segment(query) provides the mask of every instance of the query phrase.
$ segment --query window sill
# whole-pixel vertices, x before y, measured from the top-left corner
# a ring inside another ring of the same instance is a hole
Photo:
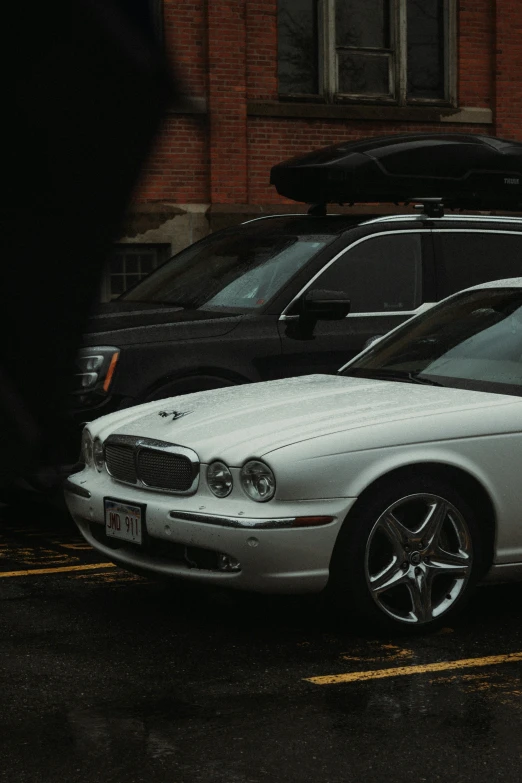
[[[315,118],[369,120],[377,121],[432,122],[467,124],[492,124],[493,120],[492,111],[486,108],[474,107],[451,108],[428,106],[411,106],[407,107],[367,105],[353,105],[281,102],[277,101],[250,101],[247,105],[247,115],[252,116],[283,117],[292,118]]]

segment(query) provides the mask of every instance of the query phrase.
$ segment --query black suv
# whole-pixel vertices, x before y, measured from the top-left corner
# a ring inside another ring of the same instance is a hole
[[[151,400],[228,385],[317,372],[333,372],[363,348],[369,339],[383,334],[432,303],[457,290],[492,279],[522,276],[522,219],[496,217],[403,215],[361,221],[342,215],[288,215],[259,219],[213,234],[175,256],[116,301],[101,307],[92,317],[79,358],[78,386],[74,401],[74,418],[80,423],[120,408]]]
[[[73,415],[77,424],[122,407],[161,398],[236,384],[318,372],[334,372],[363,348],[369,340],[383,334],[436,301],[460,289],[494,279],[522,276],[522,218],[444,215],[444,209],[522,209],[522,143],[469,134],[406,134],[343,143],[277,164],[271,170],[271,181],[282,196],[314,204],[307,215],[287,215],[259,219],[213,234],[175,256],[115,302],[100,308],[91,319],[80,356]],[[421,201],[423,214],[364,219],[326,213],[326,204],[356,202]]]

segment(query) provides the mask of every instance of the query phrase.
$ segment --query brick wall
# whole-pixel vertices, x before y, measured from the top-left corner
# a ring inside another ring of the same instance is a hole
[[[208,133],[206,119],[200,116],[169,115],[165,120],[148,161],[142,173],[141,184],[136,197],[137,202],[163,201],[187,204],[209,202]]]
[[[494,74],[495,60],[495,0],[460,0],[458,19],[458,97],[459,105],[494,108],[495,84]]]
[[[495,85],[495,134],[500,137],[518,140],[522,140],[522,5],[519,0],[496,0],[495,29],[496,33],[494,71]]]
[[[174,65],[186,92],[195,96],[205,96],[207,91],[208,75],[208,48],[206,6],[205,0],[163,0],[163,12],[164,38],[167,56]],[[219,4],[219,2],[210,0],[209,5]]]
[[[522,2],[518,0],[459,0],[458,15],[458,105],[477,112],[475,123],[469,120],[469,113],[439,121],[416,116],[400,120],[396,117],[375,119],[261,116],[251,109],[253,102],[277,102],[277,0],[164,0],[165,37],[167,53],[175,62],[187,93],[200,100],[199,108],[169,114],[142,178],[142,183],[136,195],[136,203],[160,201],[177,204],[205,204],[237,212],[258,205],[273,205],[284,202],[268,184],[269,170],[275,162],[343,139],[412,131],[452,130],[490,134],[522,140]],[[489,111],[490,121],[483,121]]]

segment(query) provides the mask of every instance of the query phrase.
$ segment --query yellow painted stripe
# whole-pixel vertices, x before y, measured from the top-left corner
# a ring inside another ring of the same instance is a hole
[[[329,675],[307,678],[305,680],[315,684],[322,685],[362,681],[442,671],[480,667],[522,661],[522,652],[516,652],[507,654],[440,662],[422,665],[406,666],[333,675]]]
[[[116,564],[108,562],[110,563],[100,563],[58,567],[52,568],[33,569],[27,570],[21,570],[6,572],[0,572],[0,578],[10,577],[25,576],[53,573],[67,572],[91,570],[105,568],[115,568]]]

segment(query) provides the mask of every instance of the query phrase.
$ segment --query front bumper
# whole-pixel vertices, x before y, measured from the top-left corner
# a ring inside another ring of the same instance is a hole
[[[174,496],[125,485],[113,480],[108,474],[96,474],[94,469],[87,469],[69,478],[65,488],[65,497],[69,510],[85,540],[106,558],[124,567],[160,577],[181,578],[197,582],[267,593],[306,593],[321,592],[328,580],[330,559],[339,528],[356,498],[342,498],[301,501],[273,501],[267,504],[257,504],[246,499],[219,499],[200,491],[190,497]],[[146,506],[146,544],[141,547],[105,537],[104,497]],[[226,554],[240,563],[240,570],[232,572],[222,571],[212,565],[212,559],[194,553]],[[292,527],[292,520],[297,516],[332,516],[332,521],[325,525],[306,527]]]

